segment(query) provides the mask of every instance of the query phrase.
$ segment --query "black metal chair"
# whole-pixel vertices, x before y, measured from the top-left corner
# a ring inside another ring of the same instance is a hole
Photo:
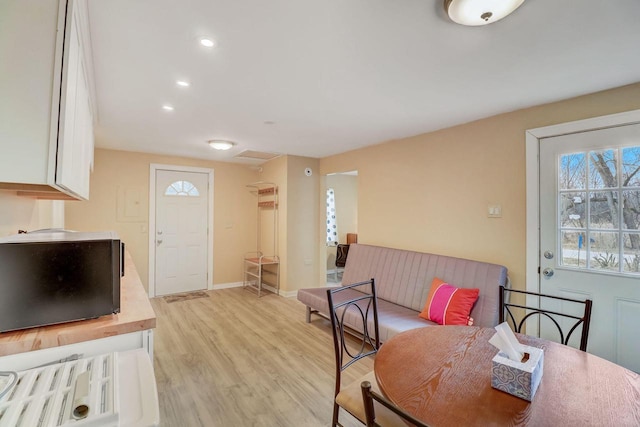
[[[499,300],[500,304],[499,323],[505,322],[505,316],[507,316],[507,321],[515,332],[520,333],[525,322],[533,316],[545,317],[551,320],[559,332],[561,344],[567,345],[574,331],[582,324],[582,329],[579,349],[586,352],[592,308],[592,300],[588,299],[584,300],[579,300],[549,295],[525,291],[510,289],[500,286],[500,291]],[[551,310],[540,308],[541,301],[557,300],[583,306],[582,316],[571,315]],[[515,304],[510,302],[510,296],[514,293],[528,295],[539,297],[539,306],[535,307],[526,305]],[[569,332],[565,334],[566,326],[564,330],[558,321],[564,319],[572,319],[574,322],[570,324]],[[513,309],[517,309],[524,310],[524,314],[518,323]]]
[[[344,271],[344,266],[345,268],[350,244],[338,244],[336,248],[336,254],[334,274],[334,278],[337,283],[338,279],[338,275],[339,271]]]
[[[332,427],[340,426],[339,419],[340,408],[344,409],[364,424],[366,420],[360,385],[363,381],[368,381],[374,384],[377,389],[374,372],[370,372],[357,381],[342,387],[342,372],[359,360],[377,353],[379,346],[379,335],[377,305],[377,301],[374,278],[364,282],[328,289],[327,293],[334,345],[336,373]],[[401,420],[392,412],[381,406],[376,408],[380,418],[385,421],[385,425],[403,425]],[[355,325],[355,329],[350,329],[346,324]]]
[[[374,400],[406,421],[405,425],[408,425],[418,427],[430,427],[426,424],[392,403],[390,402],[378,393],[372,390],[371,382],[367,381],[363,381],[361,384],[361,388],[366,418],[366,427],[386,427],[386,424],[379,424],[376,420],[376,415],[374,405]]]

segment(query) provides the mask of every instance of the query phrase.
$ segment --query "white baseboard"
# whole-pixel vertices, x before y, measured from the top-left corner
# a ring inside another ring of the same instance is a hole
[[[297,290],[289,291],[282,291],[281,289],[280,294],[280,296],[282,296],[286,298],[290,298],[298,296],[297,295]]]
[[[291,291],[286,291],[280,290],[278,295],[287,298],[297,296],[297,290]],[[263,288],[273,293],[277,293],[277,289],[272,286],[265,283],[263,283]]]
[[[213,285],[212,289],[209,290],[216,290],[232,288],[241,287],[243,286],[243,282],[229,282],[231,283],[226,283]]]
[[[230,282],[232,283],[217,284],[212,286],[214,287],[209,290],[219,290],[224,289],[242,287],[244,282]],[[290,291],[286,291],[280,290],[279,295],[284,297],[289,298],[297,296],[297,290]],[[276,288],[265,283],[263,285],[263,289],[267,290],[273,293],[276,293]]]

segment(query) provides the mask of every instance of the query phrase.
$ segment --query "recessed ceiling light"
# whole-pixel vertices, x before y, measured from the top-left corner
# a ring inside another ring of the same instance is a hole
[[[210,48],[214,46],[215,44],[213,40],[208,38],[201,38],[200,40],[200,44],[203,46],[208,47]]]
[[[167,111],[173,111],[174,109],[174,107],[170,105],[166,104],[162,106],[163,109]]]
[[[211,147],[217,150],[228,150],[233,147],[236,144],[230,141],[220,140],[211,140],[207,142]]]
[[[189,87],[190,85],[191,84],[187,81],[183,80],[177,80],[176,83],[178,86],[183,87]]]

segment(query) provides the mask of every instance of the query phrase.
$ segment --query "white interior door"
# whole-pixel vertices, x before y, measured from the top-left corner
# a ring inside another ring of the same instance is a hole
[[[635,124],[540,139],[540,269],[540,289],[542,293],[578,299],[590,298],[594,301],[587,351],[612,361],[640,373],[640,254],[640,124]],[[571,343],[577,348],[581,330],[574,332]],[[541,321],[541,336],[546,335],[545,327]]]
[[[156,296],[198,290],[207,289],[208,229],[207,213],[208,209],[208,175],[204,173],[163,170],[156,170],[156,218],[155,241],[156,246],[155,273]]]

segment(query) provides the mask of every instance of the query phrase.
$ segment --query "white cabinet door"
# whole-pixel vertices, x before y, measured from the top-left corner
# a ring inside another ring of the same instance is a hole
[[[47,184],[49,179],[53,179],[53,166],[55,162],[55,146],[58,128],[58,115],[65,5],[55,1],[0,0],[0,127],[0,182],[30,184]]]
[[[85,199],[89,198],[89,182],[90,166],[89,153],[92,152],[93,136],[92,118],[89,100],[89,93],[80,35],[79,13],[77,8],[72,8],[65,33],[65,61],[63,65],[63,80],[61,104],[60,127],[58,138],[58,154],[55,179],[57,184]]]
[[[89,195],[89,178],[93,154],[93,117],[89,86],[90,54],[85,59],[83,42],[88,39],[87,7],[86,0],[0,0],[0,104],[0,152],[0,188],[18,189],[29,191],[61,191],[76,198],[87,199]],[[1,58],[12,58],[8,62]]]

